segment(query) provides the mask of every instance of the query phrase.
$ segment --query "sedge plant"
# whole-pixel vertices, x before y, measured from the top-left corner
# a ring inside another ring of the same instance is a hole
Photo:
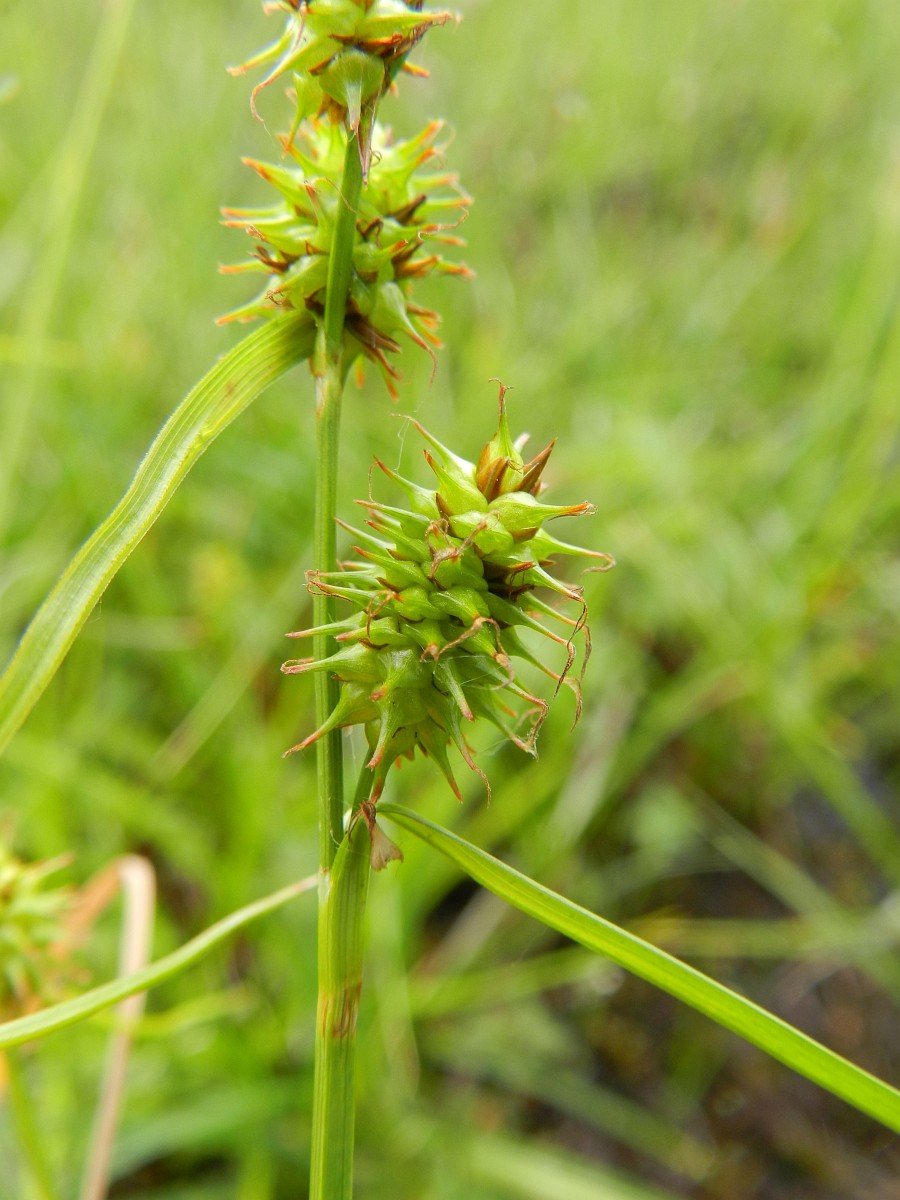
[[[107,865],[80,888],[49,883],[68,863],[67,857],[33,864],[21,861],[12,852],[0,828],[0,1020],[7,1022],[36,1014],[68,992],[85,973],[77,952],[89,935],[97,917],[120,892],[123,900],[118,974],[126,977],[146,966],[152,934],[156,876],[147,858],[129,854]],[[133,1028],[142,1014],[145,996],[136,992],[123,999],[119,1009],[120,1024],[110,1034],[91,1136],[87,1145],[78,1200],[102,1200],[107,1195],[110,1163],[125,1082]],[[55,1180],[39,1109],[31,1095],[17,1051],[0,1053],[0,1098],[7,1095],[26,1173],[42,1200],[54,1200],[63,1193]]]
[[[268,206],[224,209],[225,222],[248,233],[254,253],[227,271],[261,278],[258,293],[222,318],[223,323],[261,321],[190,393],[159,433],[120,504],[76,555],[26,631],[0,682],[0,750],[9,742],[47,685],[103,591],[209,444],[275,379],[300,362],[311,369],[316,445],[314,559],[308,578],[313,601],[313,627],[291,634],[312,652],[284,663],[285,675],[313,676],[317,724],[286,752],[316,752],[319,843],[318,991],[310,1195],[320,1200],[345,1200],[352,1192],[354,1129],[354,1050],[363,976],[366,898],[371,872],[403,857],[378,822],[382,815],[441,854],[469,877],[549,927],[660,987],[894,1130],[900,1129],[900,1093],[766,1011],[648,943],[550,891],[419,813],[381,798],[399,760],[421,753],[434,762],[456,794],[458,763],[477,773],[486,800],[491,787],[473,749],[471,729],[482,721],[525,754],[535,755],[549,702],[564,689],[580,708],[580,680],[590,654],[588,615],[581,589],[564,568],[568,556],[588,555],[596,570],[611,566],[609,555],[566,543],[551,533],[552,520],[592,513],[590,501],[556,504],[543,491],[552,444],[532,455],[513,433],[503,386],[497,415],[485,419],[483,446],[452,448],[414,421],[429,474],[411,479],[380,462],[355,518],[336,512],[341,420],[348,378],[368,362],[380,374],[392,399],[401,395],[395,355],[406,338],[435,360],[440,316],[417,299],[417,284],[426,275],[467,276],[457,254],[468,197],[447,167],[440,121],[431,119],[410,139],[395,140],[379,115],[389,92],[421,72],[413,60],[420,40],[454,21],[451,13],[411,0],[281,0],[268,6],[283,22],[276,40],[233,71],[254,73],[253,112],[265,88],[288,94],[276,162],[247,161],[273,192]],[[308,879],[242,908],[176,952],[116,982],[4,1023],[0,1047],[15,1046],[87,1017],[172,976],[240,927],[310,889]],[[344,781],[342,730],[359,725],[367,747],[358,779],[351,788]]]

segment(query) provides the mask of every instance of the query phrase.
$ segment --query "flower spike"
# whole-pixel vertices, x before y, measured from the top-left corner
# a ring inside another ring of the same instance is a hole
[[[575,694],[576,721],[581,710],[580,674],[573,674],[581,634],[583,664],[591,648],[581,589],[554,578],[552,554],[584,553],[612,564],[608,556],[557,541],[542,526],[556,517],[589,515],[595,511],[591,504],[549,505],[535,498],[553,444],[526,465],[521,456],[522,440],[511,440],[501,387],[498,429],[475,464],[459,456],[410,419],[426,443],[425,457],[435,476],[436,489],[427,489],[376,463],[407,496],[409,510],[369,500],[358,501],[370,516],[363,531],[339,522],[352,535],[356,557],[331,574],[310,573],[308,587],[346,600],[354,611],[327,626],[288,635],[294,637],[323,633],[335,636],[339,649],[323,660],[291,659],[281,668],[287,675],[326,671],[342,683],[340,699],[326,722],[292,750],[304,749],[332,728],[363,724],[369,744],[368,768],[373,772],[372,804],[380,797],[391,766],[417,749],[435,761],[458,798],[460,793],[447,753],[452,743],[468,766],[486,782],[463,732],[479,717],[488,720],[516,747],[532,755],[549,705],[520,682],[515,663],[526,662],[555,681],[554,695],[564,685]],[[519,638],[520,628],[541,636],[563,656],[556,671]],[[559,612],[535,592],[549,589],[578,607],[575,617]],[[553,616],[563,623],[565,635],[549,629],[539,616]]]
[[[453,175],[425,172],[421,168],[442,151],[438,141],[443,125],[432,121],[420,135],[397,142],[378,124],[372,128],[373,151],[367,187],[363,189],[356,226],[350,287],[345,310],[344,341],[348,364],[361,355],[377,364],[392,395],[397,372],[389,358],[399,350],[401,335],[426,351],[433,360],[441,344],[435,332],[439,315],[413,302],[412,293],[417,280],[432,274],[471,276],[470,269],[445,257],[444,249],[460,242],[448,233],[465,215],[470,200]],[[224,273],[260,272],[268,277],[256,298],[219,318],[220,323],[270,317],[286,309],[307,313],[311,322],[322,320],[334,228],[343,199],[341,194],[344,142],[335,125],[325,118],[306,119],[296,138],[282,140],[288,162],[275,165],[246,158],[244,162],[277,192],[276,204],[257,209],[223,209],[224,225],[243,229],[255,242],[250,263],[223,266]]]

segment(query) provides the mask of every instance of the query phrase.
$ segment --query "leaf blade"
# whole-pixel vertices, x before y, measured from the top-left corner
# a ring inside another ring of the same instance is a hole
[[[0,749],[2,753],[46,688],[106,587],[163,510],[179,484],[212,441],[278,377],[312,352],[312,327],[305,316],[292,315],[272,321],[249,335],[216,363],[183,400],[163,426],[138,467],[133,480],[112,512],[77,552],[32,619],[0,679]]]
[[[228,915],[176,950],[153,963],[133,973],[92,989],[75,998],[0,1025],[0,1050],[50,1034],[104,1010],[135,994],[142,992],[167,980],[191,965],[240,928],[280,907],[297,896],[317,888],[318,876],[312,876],[287,886]]]
[[[477,882],[522,911],[660,988],[747,1040],[797,1072],[894,1130],[900,1132],[900,1091],[833,1052],[784,1021],[674,957],[557,894],[442,827],[400,806],[384,803],[378,810],[449,858]]]

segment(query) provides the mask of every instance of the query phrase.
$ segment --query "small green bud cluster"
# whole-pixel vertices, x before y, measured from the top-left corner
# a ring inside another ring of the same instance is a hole
[[[343,684],[339,701],[325,723],[290,751],[302,750],[333,729],[362,723],[368,736],[373,802],[380,796],[390,767],[402,756],[413,757],[416,747],[434,759],[459,797],[448,754],[451,742],[481,778],[465,735],[466,723],[485,717],[520,749],[534,755],[537,734],[549,708],[547,702],[527,689],[516,674],[515,659],[528,662],[576,694],[576,718],[580,709],[580,683],[573,675],[576,635],[583,634],[585,663],[590,647],[582,589],[555,578],[551,571],[553,555],[591,555],[612,566],[610,557],[562,542],[543,529],[549,519],[593,513],[591,504],[549,505],[540,500],[541,476],[554,443],[526,463],[521,454],[526,439],[511,440],[501,387],[499,428],[475,464],[455,455],[413,420],[428,446],[424,455],[438,482],[435,491],[421,487],[375,461],[406,495],[409,508],[392,507],[371,499],[359,502],[368,512],[367,530],[351,529],[358,557],[335,572],[310,572],[309,589],[348,601],[355,611],[344,620],[288,636],[332,635],[339,648],[327,658],[291,660],[281,667],[286,674],[329,672]],[[559,673],[548,666],[522,641],[521,632],[531,630],[563,649],[565,661]],[[576,616],[565,615],[535,593],[546,588],[577,606]],[[563,623],[565,634],[554,632],[540,617]]]
[[[51,998],[60,974],[60,948],[67,940],[66,918],[72,906],[72,894],[69,888],[46,888],[46,880],[63,865],[62,860],[27,864],[13,856],[0,835],[0,1021],[9,1020],[30,1010],[40,1002]]]
[[[220,318],[222,322],[272,316],[286,309],[308,314],[311,323],[322,323],[336,224],[346,203],[342,190],[347,136],[355,137],[365,184],[356,217],[350,283],[344,322],[345,364],[362,354],[377,364],[393,397],[397,375],[387,356],[400,350],[399,336],[404,334],[434,357],[438,315],[412,302],[413,281],[432,273],[470,276],[468,268],[443,257],[443,248],[463,244],[453,231],[465,215],[469,201],[455,177],[441,167],[440,122],[431,122],[418,136],[398,142],[375,118],[377,103],[399,69],[412,70],[405,57],[430,26],[446,23],[451,14],[425,11],[420,3],[397,0],[283,0],[271,7],[288,13],[283,37],[235,71],[240,72],[270,62],[275,64],[253,94],[281,76],[290,75],[294,114],[290,132],[279,139],[285,160],[280,164],[244,161],[279,193],[276,204],[262,208],[222,210],[227,226],[243,228],[258,245],[250,261],[221,268],[228,273],[263,273],[268,281],[255,299]]]

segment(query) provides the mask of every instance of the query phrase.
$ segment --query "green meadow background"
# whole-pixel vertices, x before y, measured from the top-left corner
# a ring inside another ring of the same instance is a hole
[[[396,407],[374,373],[345,399],[341,511],[351,520],[374,454],[424,483],[428,470],[398,413],[409,413],[470,459],[494,430],[497,376],[509,385],[512,426],[558,444],[547,476],[560,503],[593,499],[599,512],[558,532],[616,556],[614,573],[584,575],[594,642],[580,724],[563,693],[544,729],[537,763],[483,735],[478,746],[494,798],[461,766],[461,807],[427,761],[403,766],[388,794],[709,972],[884,1078],[900,1078],[900,805],[900,313],[900,11],[892,0],[567,0],[460,0],[463,22],[432,33],[417,56],[432,77],[406,81],[381,112],[401,136],[440,114],[453,132],[446,159],[475,199],[464,229],[475,282],[430,282],[426,299],[444,315],[438,370],[410,350]],[[249,114],[247,83],[224,73],[277,32],[254,0],[53,4],[0,0],[0,656],[3,660],[69,557],[113,505],[166,414],[240,333],[212,320],[249,296],[247,281],[215,272],[249,248],[217,222],[219,204],[250,205],[265,194],[240,155],[275,156],[271,134]],[[360,1048],[357,1195],[395,1200],[851,1200],[896,1198],[900,1153],[891,1134],[719,1028],[484,895],[424,847],[400,836],[407,861],[373,879]],[[304,368],[281,380],[214,444],[113,584],[0,767],[0,822],[11,813],[18,854],[36,859],[71,851],[74,884],[126,850],[148,855],[158,872],[157,956],[230,911],[317,867],[312,757],[280,755],[313,727],[311,687],[279,675],[287,631],[308,625],[314,456],[312,381]],[[279,1200],[306,1195],[315,999],[314,903],[301,898],[151,996],[131,1065],[111,1195],[146,1200]],[[70,1197],[88,1134],[107,1027],[98,1021],[52,1037],[24,1058],[50,1158]],[[116,916],[107,913],[81,956],[86,981],[115,971]],[[0,1107],[0,1197],[28,1200],[8,1121]]]

